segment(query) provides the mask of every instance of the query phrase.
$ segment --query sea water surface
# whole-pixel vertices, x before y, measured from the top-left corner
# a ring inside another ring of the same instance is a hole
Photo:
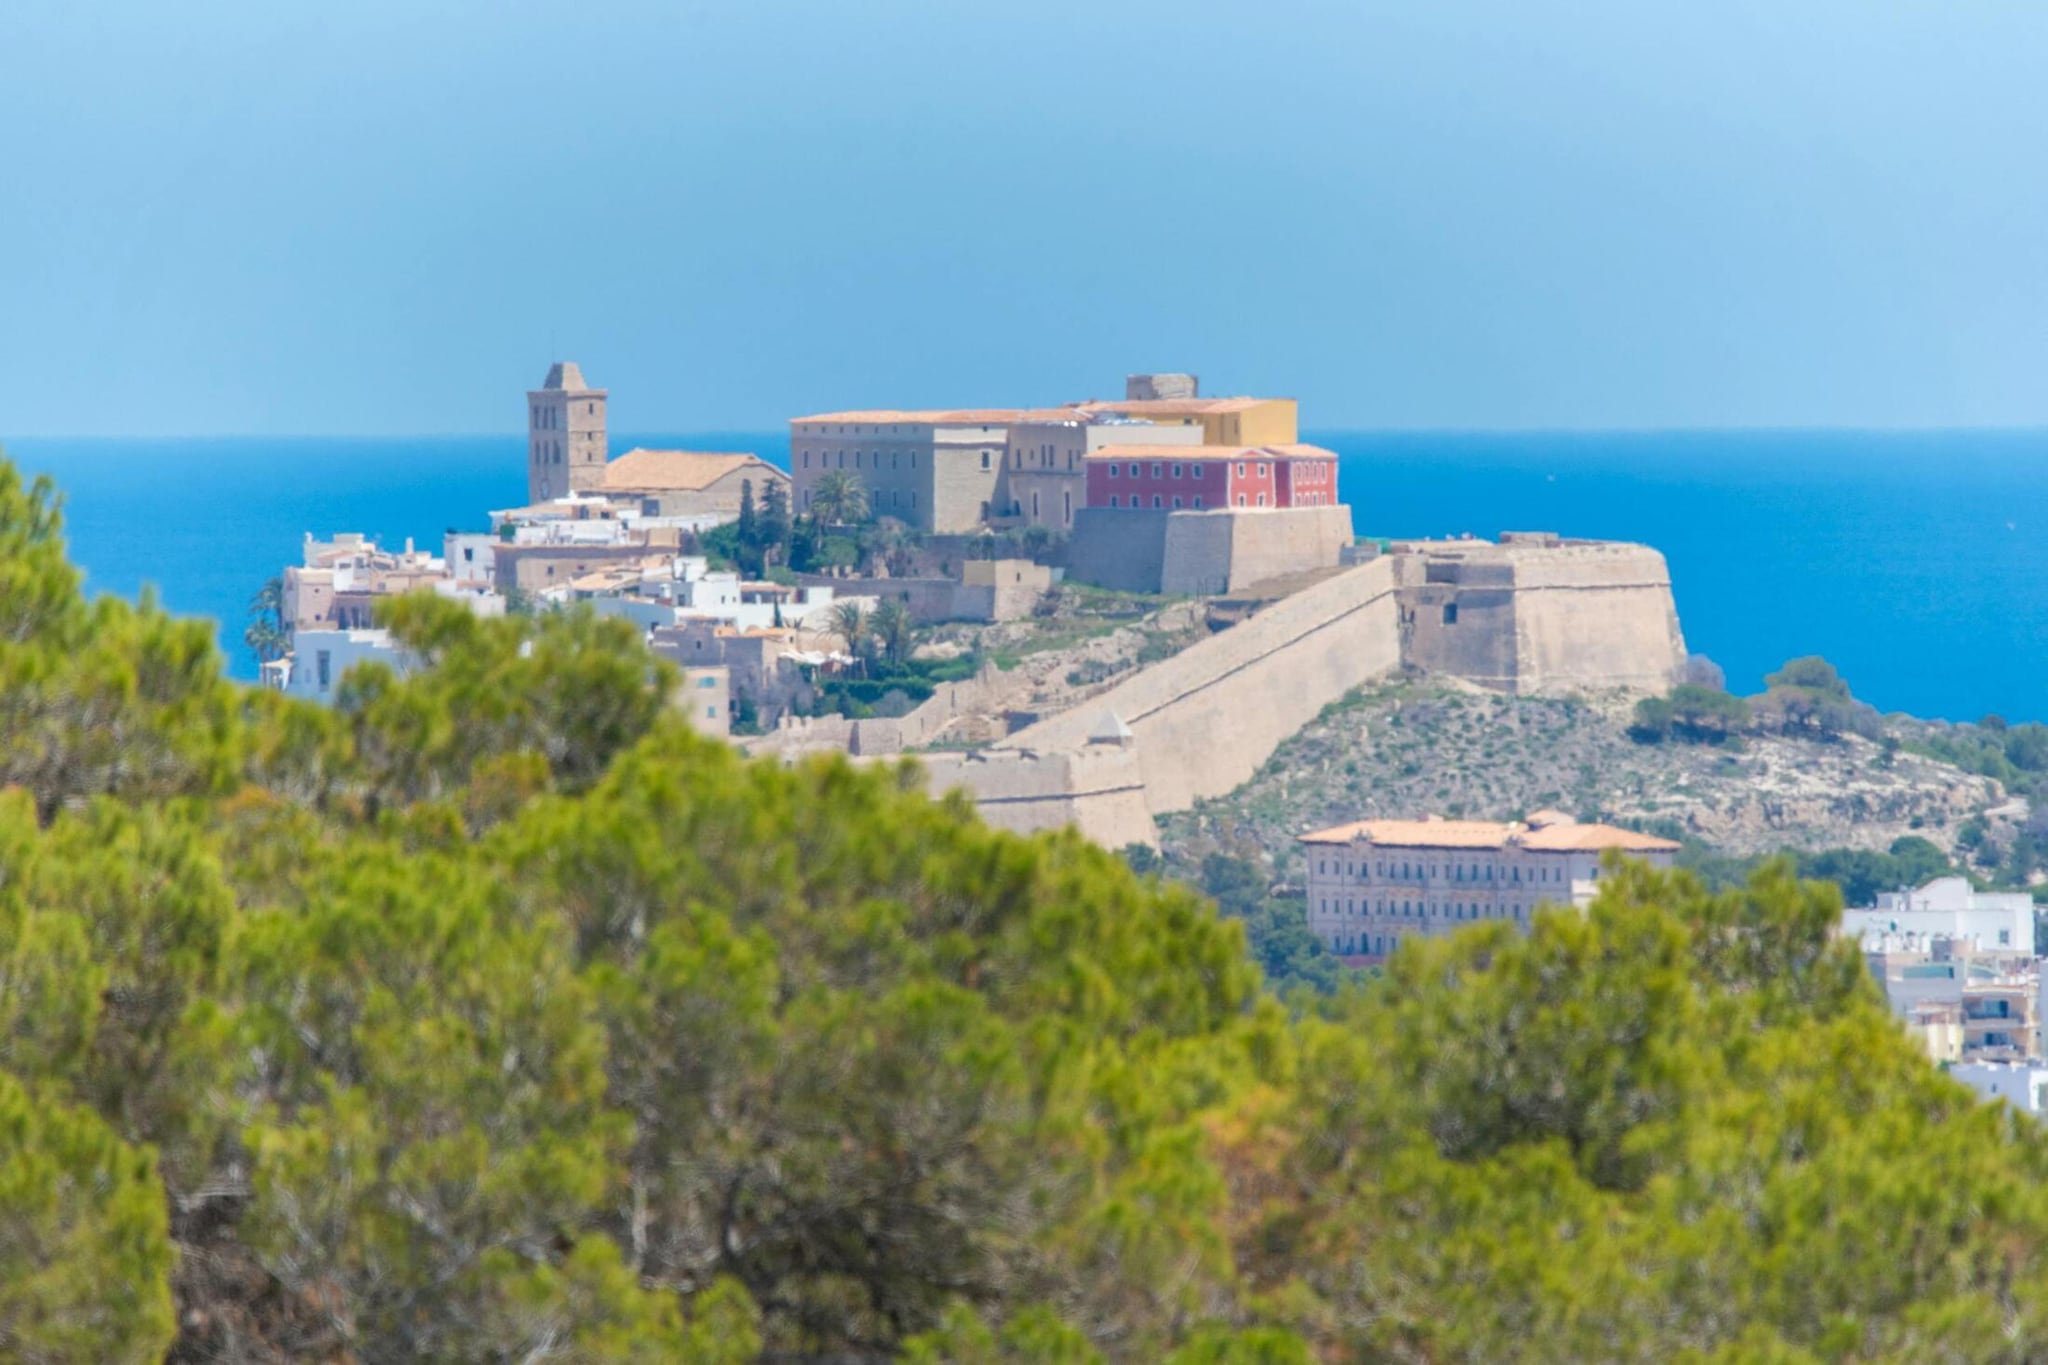
[[[1740,431],[1665,433],[1306,433],[1341,454],[1340,489],[1361,534],[1394,537],[1529,530],[1647,542],[1667,555],[1688,647],[1721,663],[1734,690],[1753,690],[1784,659],[1817,652],[1837,664],[1858,695],[1883,709],[1954,719],[2048,717],[2041,681],[2048,670],[2048,430],[1899,433]],[[64,491],[70,550],[94,589],[130,596],[152,583],[172,610],[216,618],[232,672],[252,677],[254,663],[239,641],[249,597],[298,554],[303,534],[356,530],[436,549],[446,528],[484,528],[487,511],[524,502],[524,443],[513,436],[405,438],[17,439],[8,453],[27,470],[52,473]],[[749,450],[786,465],[787,433],[692,432],[613,436],[614,450],[637,444]]]

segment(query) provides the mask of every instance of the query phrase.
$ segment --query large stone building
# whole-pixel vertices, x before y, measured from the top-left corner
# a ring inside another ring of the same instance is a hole
[[[1075,477],[1086,454],[1107,444],[1285,446],[1298,442],[1297,404],[1292,399],[1194,398],[1192,376],[1132,376],[1126,387],[1135,392],[1187,392],[1191,396],[1089,401],[1056,408],[839,411],[794,418],[791,423],[791,467],[797,511],[808,509],[818,480],[841,471],[859,480],[873,513],[936,533],[969,533],[992,521],[1014,521],[1066,530],[1081,507],[1085,483]]]
[[[1300,837],[1307,860],[1307,926],[1335,953],[1378,957],[1396,949],[1403,938],[1448,934],[1482,921],[1505,921],[1524,929],[1538,905],[1585,905],[1595,892],[1605,854],[1611,851],[1667,868],[1679,846],[1676,842],[1606,825],[1580,824],[1557,812],[1540,812],[1525,824],[1451,820],[1370,820],[1319,831]]]
[[[528,392],[529,416],[528,478],[530,503],[540,503],[576,492],[595,491],[600,487],[608,457],[605,390],[589,388],[575,362],[558,362],[551,366],[541,388]]]
[[[1182,450],[1200,445],[1202,428],[1186,424],[1162,424],[1110,416],[1091,416],[1075,410],[1061,410],[1058,415],[1044,420],[1015,423],[1009,428],[1003,465],[1004,472],[997,491],[998,508],[1023,525],[1041,525],[1064,534],[1072,531],[1078,514],[1087,506],[1087,457],[1108,446],[1138,444]]]
[[[999,492],[1010,427],[1021,422],[1058,420],[1062,410],[965,409],[961,410],[869,410],[823,413],[791,420],[791,468],[797,512],[809,510],[818,482],[830,473],[846,473],[859,482],[874,516],[893,518],[921,530],[938,533],[969,533],[1003,511],[1007,502]]]

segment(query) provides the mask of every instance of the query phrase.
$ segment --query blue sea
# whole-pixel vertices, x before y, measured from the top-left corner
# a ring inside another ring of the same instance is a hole
[[[2048,719],[2048,576],[2041,557],[2048,526],[2048,430],[1891,433],[1745,431],[1668,433],[1306,433],[1341,454],[1340,486],[1361,534],[1395,537],[1530,530],[1648,542],[1668,557],[1688,646],[1721,664],[1735,690],[1757,690],[1766,672],[1793,656],[1819,653],[1838,665],[1857,695],[1885,710],[1962,720],[1996,711],[2012,719]],[[487,511],[524,501],[523,439],[511,436],[393,439],[14,439],[8,450],[25,469],[52,473],[64,491],[70,548],[96,590],[132,595],[151,583],[171,609],[223,621],[223,649],[236,676],[251,677],[254,663],[238,641],[249,597],[298,554],[303,532],[366,531],[393,545],[410,536],[435,549],[447,527],[483,528]],[[786,464],[787,433],[689,432],[614,435],[615,450],[638,444],[749,450]]]

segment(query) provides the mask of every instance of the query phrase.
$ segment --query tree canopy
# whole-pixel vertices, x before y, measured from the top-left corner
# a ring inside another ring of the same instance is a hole
[[[675,681],[627,631],[574,612],[483,622],[431,598],[395,603],[386,620],[431,667],[407,677],[363,668],[328,710],[226,682],[207,629],[144,603],[85,602],[63,554],[53,493],[0,471],[0,1254],[0,1357],[49,1360],[911,1361],[1226,1362],[1566,1360],[2035,1360],[2048,1349],[2048,1145],[2033,1126],[1944,1078],[1893,1024],[1854,952],[1832,938],[1837,898],[1773,865],[1743,889],[1710,895],[1688,876],[1617,868],[1590,912],[1540,911],[1525,938],[1498,924],[1404,947],[1380,978],[1282,1004],[1264,992],[1240,928],[1194,890],[1145,876],[1070,832],[1022,838],[988,830],[962,799],[927,800],[914,771],[836,759],[783,768],[695,736],[666,701]],[[1239,900],[1263,890],[1222,864],[1211,880]]]

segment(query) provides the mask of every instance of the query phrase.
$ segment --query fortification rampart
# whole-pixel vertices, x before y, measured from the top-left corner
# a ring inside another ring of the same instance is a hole
[[[1028,727],[979,753],[923,755],[934,791],[965,787],[992,823],[1021,832],[1073,824],[1110,847],[1156,839],[1153,818],[1235,790],[1325,705],[1406,665],[1517,693],[1620,688],[1659,692],[1679,676],[1685,655],[1664,559],[1646,547],[1532,536],[1480,541],[1410,543],[1296,592],[1072,709]],[[910,716],[893,721],[857,721],[790,733],[787,752],[834,740],[854,753],[880,755],[931,743],[960,717],[1001,706],[1002,674],[986,674],[943,690]]]
[[[1389,672],[1400,664],[1394,560],[1384,558],[1342,573],[1275,603],[1248,620],[1139,673],[1083,706],[1025,728],[999,747],[1048,753],[1082,748],[1108,712],[1128,726],[1143,764],[1149,807],[1154,814],[1184,809],[1196,800],[1225,794],[1249,778],[1282,741],[1349,690]]]
[[[839,751],[861,756],[887,756],[939,742],[956,723],[1002,710],[1018,686],[990,663],[972,678],[938,685],[931,697],[903,716],[850,719],[840,716],[786,717],[772,732],[742,741],[742,747],[752,754],[776,754],[792,757],[803,753]]]
[[[1408,666],[1457,677],[1499,690],[1527,693],[1619,688],[1660,692],[1679,677],[1686,654],[1662,554],[1645,546],[1605,542],[1576,542],[1533,536],[1500,543],[1452,541],[1397,546],[1392,556],[1402,579],[1403,657]]]
[[[1089,508],[1077,512],[1067,551],[1067,574],[1075,580],[1124,591],[1206,596],[1232,592],[1266,580],[1336,565],[1353,538],[1350,508],[1342,506],[1274,508],[1147,509]]]
[[[936,794],[960,788],[972,796],[984,821],[996,827],[1024,834],[1074,825],[1094,841],[1112,849],[1133,843],[1152,845],[1158,840],[1139,754],[1130,746],[1097,744],[1066,752],[1042,753],[1002,749],[917,755],[926,770],[928,787]]]

